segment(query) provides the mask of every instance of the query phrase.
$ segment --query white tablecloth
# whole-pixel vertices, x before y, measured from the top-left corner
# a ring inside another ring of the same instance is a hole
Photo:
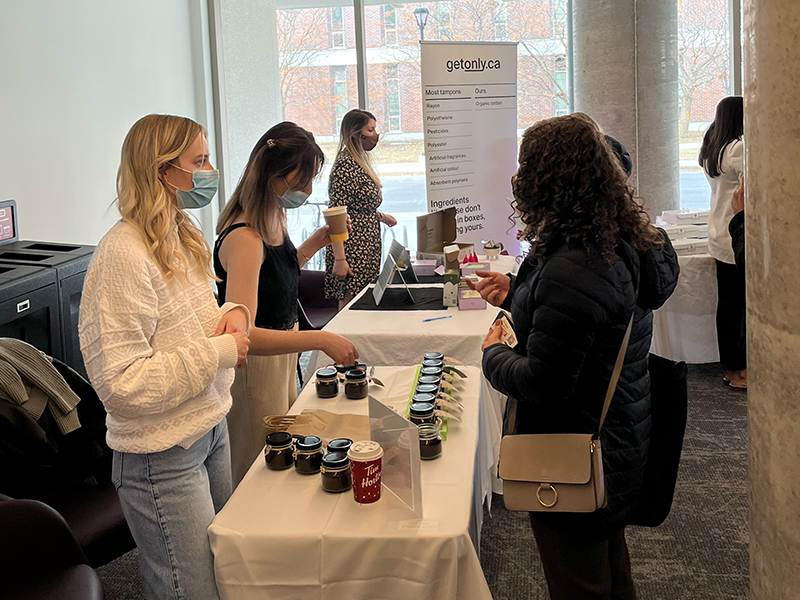
[[[326,325],[325,330],[345,336],[355,344],[360,354],[360,362],[370,365],[418,364],[425,352],[436,351],[457,359],[468,365],[480,366],[482,357],[481,344],[499,311],[489,304],[485,310],[460,311],[457,307],[450,307],[446,310],[416,311],[379,311],[350,310],[351,303]],[[514,257],[502,256],[492,263],[492,270],[507,273],[517,269]],[[312,356],[310,365],[316,368],[330,364],[332,360],[320,352],[317,358]],[[422,320],[449,315],[450,318],[427,322]],[[361,294],[373,292],[369,286],[352,301],[355,302]]]
[[[715,319],[717,300],[716,268],[714,260],[710,255],[697,255],[679,256],[681,271],[676,290],[662,308],[654,312],[653,341],[651,351],[661,356],[689,363],[709,363],[719,361]]]
[[[280,472],[269,471],[259,457],[209,529],[218,586],[222,599],[318,600],[437,599],[491,600],[471,535],[480,527],[475,514],[488,487],[486,463],[492,459],[482,429],[482,410],[486,405],[486,385],[477,368],[468,368],[462,398],[465,408],[463,422],[452,427],[441,458],[421,464],[423,517],[421,521],[384,488],[381,500],[373,505],[358,505],[350,492],[329,495],[320,488],[320,476],[301,476],[292,469]],[[371,385],[370,394],[399,410],[407,403],[415,368],[381,367],[375,373],[386,385],[385,391]],[[314,386],[308,385],[291,410],[298,413],[306,408],[323,408],[332,412],[368,414],[367,400],[317,399]]]

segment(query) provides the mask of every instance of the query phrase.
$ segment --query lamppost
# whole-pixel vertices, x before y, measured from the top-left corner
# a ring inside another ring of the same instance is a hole
[[[419,7],[414,10],[414,15],[418,25],[420,32],[420,40],[424,42],[424,31],[429,13],[428,9],[423,7]]]

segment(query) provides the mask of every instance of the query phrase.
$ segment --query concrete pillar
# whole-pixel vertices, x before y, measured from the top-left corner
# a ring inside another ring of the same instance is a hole
[[[596,120],[604,131],[620,140],[629,149],[635,169],[631,179],[650,214],[653,218],[664,210],[679,208],[679,133],[677,18],[677,3],[660,0],[573,0],[575,110],[587,113]]]
[[[800,294],[800,236],[796,233],[800,218],[800,169],[796,168],[800,149],[800,51],[800,2],[777,0],[745,0],[744,47],[745,134],[748,337],[748,402],[749,438],[751,598],[755,600],[794,600],[800,593],[800,408],[798,393],[800,386],[800,310],[796,300]]]

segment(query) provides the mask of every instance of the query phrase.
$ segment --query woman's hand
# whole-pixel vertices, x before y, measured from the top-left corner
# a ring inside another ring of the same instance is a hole
[[[221,318],[214,334],[216,336],[239,331],[246,332],[248,328],[248,316],[244,309],[240,307],[235,307],[224,314]]]
[[[237,346],[237,353],[238,357],[236,365],[237,370],[247,365],[247,354],[249,350],[250,341],[247,335],[244,331],[236,331],[229,334],[233,336]]]
[[[481,346],[482,351],[485,351],[487,347],[501,342],[502,325],[501,325],[499,319],[493,323]]]
[[[318,251],[331,243],[329,232],[330,226],[328,225],[324,225],[313,232],[301,246],[305,244],[309,244],[313,250],[310,254],[311,257]]]
[[[482,298],[494,306],[501,306],[505,300],[510,290],[510,277],[498,272],[476,271],[476,275],[483,278],[476,283],[472,282],[468,277],[466,280],[467,285],[472,289],[479,292]]]
[[[382,217],[381,221],[385,224],[390,227],[395,227],[393,226],[397,225],[397,220],[391,215],[383,213],[379,213]]]
[[[348,366],[349,365],[354,365],[359,356],[358,350],[353,343],[344,337],[334,333],[323,331],[318,332],[323,336],[323,341],[320,349],[327,355],[334,360],[336,364]]]
[[[348,263],[346,259],[335,259],[333,269],[333,273],[334,277],[338,280],[344,280],[348,276],[353,276],[354,274]]]

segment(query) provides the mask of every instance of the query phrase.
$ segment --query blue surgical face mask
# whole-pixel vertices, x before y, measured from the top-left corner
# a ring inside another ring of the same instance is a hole
[[[188,191],[176,188],[176,196],[179,207],[183,209],[195,209],[202,208],[208,205],[218,190],[219,182],[219,171],[215,169],[213,170],[207,170],[189,171],[173,164],[170,165],[185,172],[191,172],[194,188]],[[167,181],[172,187],[176,186]]]
[[[279,197],[279,201],[282,206],[287,209],[292,209],[297,208],[305,204],[310,194],[300,190],[287,189],[285,193]],[[284,181],[289,185],[284,177]]]

